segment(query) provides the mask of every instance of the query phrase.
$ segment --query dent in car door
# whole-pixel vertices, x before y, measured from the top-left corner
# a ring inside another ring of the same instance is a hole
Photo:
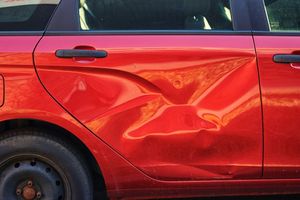
[[[255,53],[251,36],[200,36],[45,36],[38,45],[35,54],[36,67],[41,80],[53,97],[80,121],[133,164],[145,173],[152,177],[164,180],[183,180],[257,178],[261,176],[262,154],[262,141],[261,116],[259,92]],[[99,50],[105,50],[108,54],[107,58],[90,60],[80,59],[63,59],[55,56],[55,51],[59,49],[71,49],[83,45],[93,47]]]

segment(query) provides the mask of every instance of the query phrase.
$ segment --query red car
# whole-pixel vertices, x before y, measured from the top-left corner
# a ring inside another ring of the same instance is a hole
[[[179,198],[213,196],[282,194],[300,193],[300,0],[45,0],[0,0],[0,200],[86,200],[107,198],[116,199]]]

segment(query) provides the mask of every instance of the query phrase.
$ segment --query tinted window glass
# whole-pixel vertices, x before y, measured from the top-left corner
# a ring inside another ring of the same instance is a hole
[[[81,0],[79,12],[80,16],[81,28],[83,30],[233,30],[232,24],[229,0]]]
[[[266,10],[268,15],[269,23],[270,27],[272,31],[300,31],[300,0],[265,0]]]
[[[35,31],[44,30],[45,27],[51,15],[59,1],[60,0],[0,0],[0,31]]]

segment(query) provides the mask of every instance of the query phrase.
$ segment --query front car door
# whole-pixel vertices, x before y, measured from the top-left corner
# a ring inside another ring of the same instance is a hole
[[[244,179],[262,177],[262,118],[256,58],[253,41],[242,1],[211,0],[87,0],[78,2],[74,0],[64,0],[60,5],[45,35],[35,50],[35,64],[41,81],[52,96],[67,110],[89,129],[142,172],[153,178],[172,181],[177,180]],[[245,20],[242,24],[238,19]]]
[[[300,114],[300,8],[300,0],[265,0],[260,2],[264,7],[263,11],[265,20],[261,20],[260,31],[255,31],[254,36],[255,44],[257,49],[260,78],[262,93],[262,97],[264,120],[264,178],[300,178]]]

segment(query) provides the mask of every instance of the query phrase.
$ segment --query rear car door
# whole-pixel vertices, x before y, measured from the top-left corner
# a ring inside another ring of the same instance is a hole
[[[162,180],[196,180],[260,178],[262,174],[262,118],[256,58],[245,1],[233,0],[111,0],[63,0],[60,5],[45,35],[34,52],[36,68],[41,81],[50,94],[70,113],[95,134],[136,167],[150,177]]]
[[[264,159],[264,176],[267,178],[300,178],[300,136],[299,132],[300,128],[300,70],[300,0],[265,0],[260,2],[263,6],[262,13],[264,13],[265,20],[261,20],[260,31],[255,31],[254,36],[255,43],[257,50],[262,92],[262,98],[264,117],[264,136],[265,140]]]

